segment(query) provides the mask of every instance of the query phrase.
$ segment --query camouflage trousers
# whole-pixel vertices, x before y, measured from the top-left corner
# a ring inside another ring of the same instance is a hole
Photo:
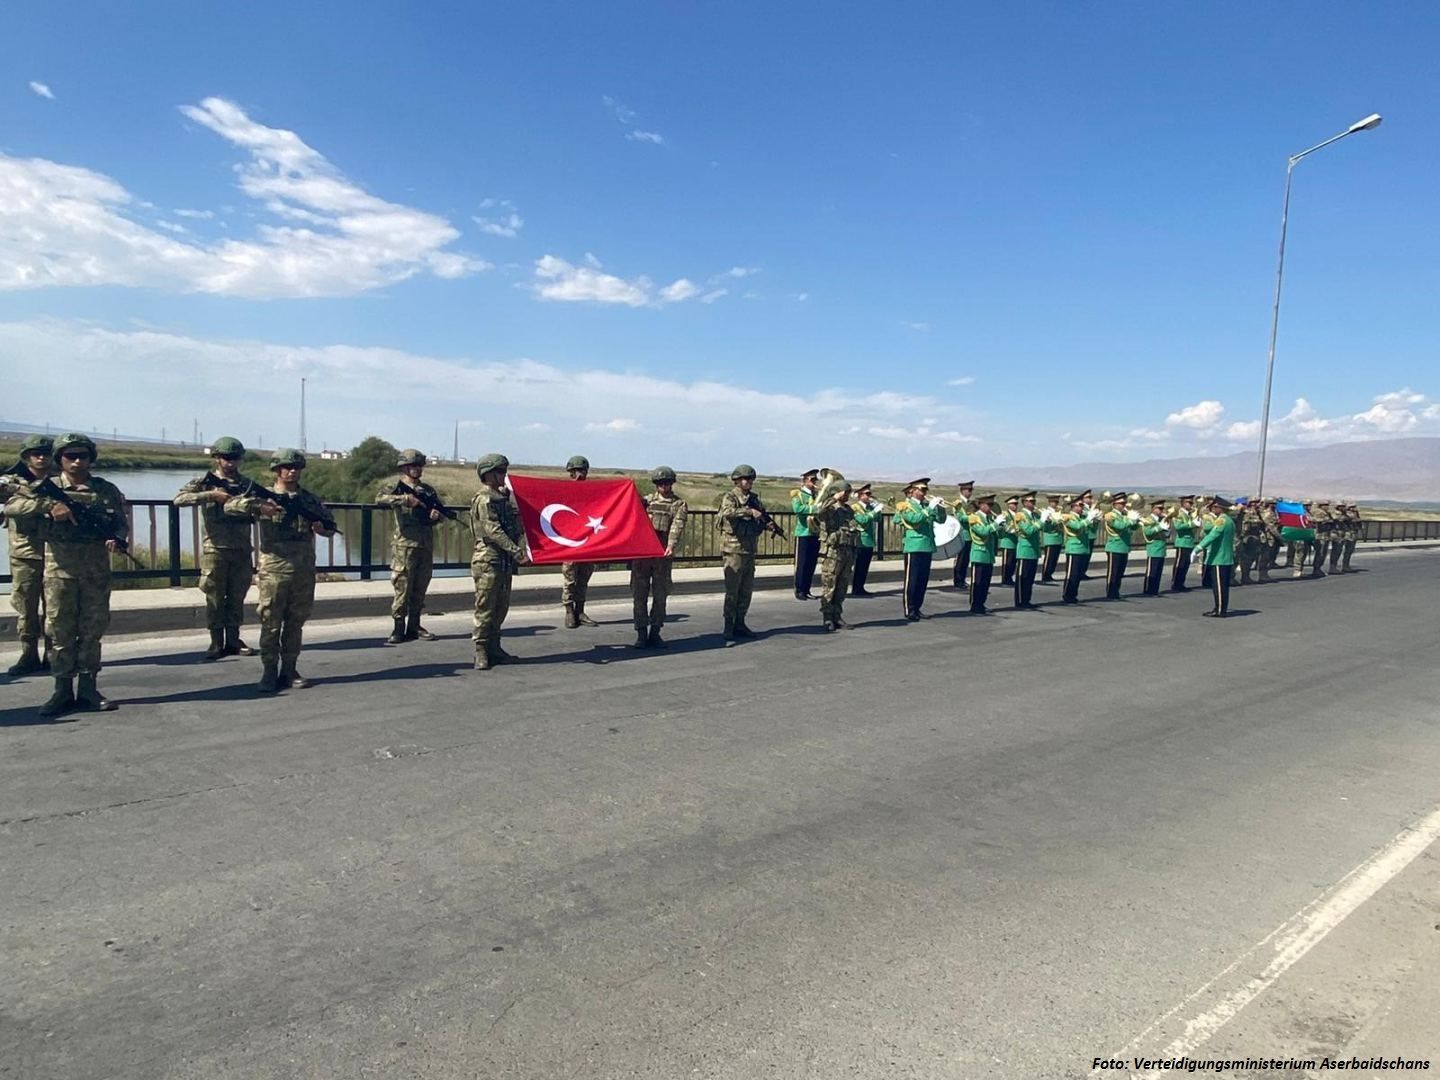
[[[583,609],[586,601],[588,585],[595,568],[594,563],[562,563],[562,603],[567,606],[573,605],[578,609]]]
[[[1242,571],[1242,582],[1248,582],[1261,557],[1262,551],[1261,542],[1257,539],[1242,539],[1238,553],[1239,557],[1238,561]]]
[[[101,667],[101,640],[110,620],[110,601],[111,583],[108,567],[104,573],[80,577],[60,577],[52,573],[45,576],[46,632],[55,645],[51,673],[58,678],[67,678],[76,674],[97,675]]]
[[[238,630],[243,621],[245,598],[254,577],[250,550],[237,548],[225,548],[203,552],[201,559],[200,589],[206,598],[206,626],[210,631]]]
[[[476,651],[498,647],[503,623],[508,614],[513,574],[488,563],[473,563],[471,569],[475,590],[475,602],[472,635]]]
[[[270,664],[280,661],[287,665],[293,664],[301,650],[304,624],[312,613],[315,591],[315,573],[314,568],[287,575],[268,574],[262,569],[258,584],[258,612],[260,623],[259,650],[263,663]]]
[[[1351,559],[1356,548],[1357,540],[1353,539],[1349,539],[1343,542],[1342,559],[1342,569],[1348,571],[1350,568]]]
[[[21,643],[26,645],[38,643],[42,632],[41,605],[44,581],[44,560],[12,559],[11,566],[12,577],[11,604],[17,615],[17,636]]]
[[[727,629],[743,623],[751,603],[756,562],[754,554],[745,552],[727,552],[723,556],[725,587],[724,622]]]
[[[1329,540],[1317,540],[1314,547],[1313,569],[1317,572],[1322,570],[1327,557],[1329,545]]]
[[[672,560],[668,558],[636,559],[631,564],[630,588],[632,592],[634,625],[637,630],[661,630],[666,619],[668,597],[672,588]]]
[[[841,620],[844,599],[848,591],[855,564],[855,547],[834,547],[826,550],[822,559],[821,570],[822,587],[820,608],[823,622],[837,622]]]
[[[394,595],[390,616],[395,619],[418,618],[422,611],[428,589],[433,576],[433,549],[416,545],[405,545],[395,547],[392,556],[391,570]]]

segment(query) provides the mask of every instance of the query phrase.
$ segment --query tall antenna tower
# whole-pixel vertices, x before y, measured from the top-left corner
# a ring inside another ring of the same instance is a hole
[[[302,376],[301,383],[300,408],[299,447],[302,452],[307,449],[306,422],[306,378]]]

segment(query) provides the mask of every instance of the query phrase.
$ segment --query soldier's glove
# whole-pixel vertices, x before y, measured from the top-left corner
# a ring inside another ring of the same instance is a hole
[[[1133,524],[1139,522],[1141,516],[1137,510],[1131,509],[1126,515],[1128,520]]]

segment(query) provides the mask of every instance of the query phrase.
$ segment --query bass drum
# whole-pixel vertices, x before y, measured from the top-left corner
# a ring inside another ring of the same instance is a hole
[[[964,528],[960,519],[955,514],[948,514],[944,521],[937,523],[934,528],[934,537],[936,545],[935,558],[940,559],[956,558],[964,547]]]

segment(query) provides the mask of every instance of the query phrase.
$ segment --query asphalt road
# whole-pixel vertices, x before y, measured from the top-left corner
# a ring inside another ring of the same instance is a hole
[[[314,688],[257,701],[258,660],[197,664],[194,635],[111,646],[102,684],[121,709],[47,727],[30,719],[47,686],[36,679],[0,686],[0,1076],[37,1080],[341,1077],[611,1078],[1068,1077],[1089,1075],[1095,1058],[1184,1047],[1191,1056],[1373,1052],[1440,1059],[1431,1022],[1440,979],[1440,860],[1423,829],[1440,823],[1440,672],[1436,666],[1440,555],[1399,552],[1371,557],[1363,574],[1238,590],[1232,620],[1202,620],[1203,593],[970,619],[950,589],[933,591],[928,622],[905,624],[894,594],[849,605],[855,631],[822,634],[815,607],[780,595],[758,596],[751,620],[763,640],[720,649],[716,599],[682,597],[666,654],[630,652],[623,604],[597,606],[602,628],[563,631],[556,610],[516,610],[506,645],[526,663],[476,674],[461,612],[433,620],[443,640],[386,649],[379,621],[315,627],[301,665]]]

